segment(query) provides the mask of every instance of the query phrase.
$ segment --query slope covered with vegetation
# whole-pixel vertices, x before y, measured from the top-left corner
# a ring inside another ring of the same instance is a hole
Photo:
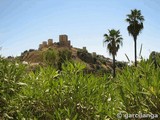
[[[98,71],[102,73],[105,72],[111,72],[112,68],[112,63],[111,59],[107,58],[106,58],[102,55],[92,54],[90,53],[86,50],[78,48],[73,48],[73,47],[69,49],[70,48],[61,47],[57,47],[55,48],[46,48],[43,50],[33,50],[25,51],[19,56],[19,60],[22,62],[26,62],[32,66],[35,67],[37,67],[37,65],[45,66],[49,66],[48,65],[59,69],[60,71],[62,66],[62,62],[63,64],[66,60],[71,61],[73,61],[80,62],[86,65],[86,68],[85,68],[87,72],[98,72]],[[125,63],[120,62],[116,62],[116,66],[119,66],[119,68],[125,65]]]
[[[102,119],[113,120],[117,119],[117,113],[131,113],[156,114],[160,115],[160,69],[155,67],[151,61],[142,60],[137,67],[131,66],[126,66],[123,70],[118,72],[116,77],[112,79],[111,75],[107,75],[99,76],[92,74],[87,74],[82,70],[86,68],[85,64],[77,62],[64,62],[62,65],[62,70],[60,71],[52,67],[41,67],[35,71],[27,71],[27,66],[17,62],[10,61],[0,58],[0,119],[14,119],[54,120],[58,120],[71,119],[75,120],[80,119],[87,119],[91,120],[95,119],[99,120]]]

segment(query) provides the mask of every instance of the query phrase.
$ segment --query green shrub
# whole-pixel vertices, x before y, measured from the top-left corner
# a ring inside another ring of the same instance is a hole
[[[56,66],[57,62],[57,57],[56,52],[52,49],[48,49],[48,50],[44,52],[43,58],[45,63],[50,66]]]
[[[70,50],[66,49],[63,49],[59,51],[58,54],[59,59],[58,60],[58,69],[61,70],[62,68],[62,64],[66,62],[64,61],[70,61],[71,60],[72,52]]]
[[[122,109],[123,113],[124,111],[127,113],[144,113],[142,114],[148,113],[159,114],[160,116],[160,80],[160,69],[155,69],[153,65],[153,63],[151,63],[148,61],[142,60],[138,65],[138,67],[136,68],[132,66],[130,68],[129,66],[124,69],[121,73],[117,75],[118,80],[119,84],[118,84],[121,97],[124,108]]]
[[[21,64],[13,62],[8,61],[2,58],[0,58],[0,118],[3,119],[12,119],[16,118],[17,114],[17,111],[19,108],[18,109],[17,98],[18,100],[20,95],[19,92],[24,85],[26,85],[26,84],[22,82],[23,76],[25,73],[25,67]]]
[[[94,64],[96,62],[96,58],[92,57],[92,54],[88,53],[86,50],[81,50],[81,49],[77,51],[77,56],[83,61],[87,63],[91,63]]]
[[[62,120],[69,119],[73,120],[82,119],[92,120],[94,119],[99,120],[103,119],[112,120],[117,120],[117,114],[121,112],[121,113],[138,114],[138,113],[149,114],[151,113],[160,115],[160,71],[159,67],[155,68],[153,63],[149,61],[143,60],[139,62],[138,67],[130,66],[126,66],[122,71],[118,73],[116,78],[111,78],[110,75],[105,75],[87,74],[83,72],[86,66],[84,64],[76,62],[69,62],[63,61],[62,67],[61,71],[57,71],[54,67],[50,66],[44,68],[40,67],[38,71],[26,73],[24,66],[15,62],[10,62],[6,60],[1,58],[0,61],[0,119],[22,119],[55,120]]]

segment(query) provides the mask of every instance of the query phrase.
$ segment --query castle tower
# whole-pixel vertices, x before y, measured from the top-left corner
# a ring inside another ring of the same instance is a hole
[[[94,53],[93,51],[92,56],[95,57],[97,56],[95,51]]]
[[[47,42],[45,41],[44,40],[42,44],[43,48],[46,47],[47,47]]]
[[[71,44],[69,39],[68,41],[68,36],[66,35],[59,35],[59,42],[60,46],[68,47],[71,48]]]
[[[53,39],[48,39],[48,46],[52,46],[53,44]]]
[[[43,41],[42,44],[39,44],[39,50],[41,50],[46,47],[47,47],[47,42],[45,41]]]
[[[59,35],[59,42],[61,46],[63,46],[67,45],[68,37],[67,35]]]
[[[42,44],[39,44],[39,50],[42,50],[43,46]]]
[[[85,51],[87,51],[86,47],[81,48]]]

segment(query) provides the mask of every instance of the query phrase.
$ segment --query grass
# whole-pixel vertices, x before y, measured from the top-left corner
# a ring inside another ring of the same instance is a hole
[[[76,120],[80,119],[97,120],[113,120],[117,119],[117,114],[121,112],[122,113],[129,113],[131,114],[136,113],[151,114],[151,113],[160,115],[160,68],[155,69],[153,64],[149,61],[143,60],[139,63],[137,68],[132,66],[128,66],[118,73],[116,78],[114,79],[109,75],[98,76],[93,74],[87,74],[83,72],[86,66],[81,63],[75,62],[67,62],[63,63],[61,72],[52,67],[41,67],[36,71],[32,72],[26,72],[26,67],[20,63],[12,62],[5,60],[2,57],[0,60],[0,119],[18,119],[49,120]]]

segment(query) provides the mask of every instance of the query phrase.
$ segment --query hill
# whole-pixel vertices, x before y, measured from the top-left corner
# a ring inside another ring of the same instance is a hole
[[[53,39],[48,39],[48,41],[43,41],[42,44],[40,44],[38,49],[37,50],[33,49],[27,50],[22,53],[20,57],[20,60],[24,63],[28,63],[32,66],[40,65],[53,64],[51,63],[58,64],[62,64],[65,58],[65,60],[68,60],[77,61],[85,64],[86,66],[87,71],[92,71],[90,72],[98,71],[102,71],[106,72],[107,71],[111,71],[112,65],[112,60],[108,58],[106,58],[102,55],[97,55],[96,52],[90,53],[88,52],[86,47],[80,48],[76,48],[72,46],[70,40],[68,40],[68,36],[66,35],[60,35],[59,38],[59,42],[53,42]],[[117,61],[117,65],[120,67],[121,67],[125,64],[118,62]],[[46,57],[47,55],[48,53],[48,58]],[[54,56],[53,58],[50,56]]]

